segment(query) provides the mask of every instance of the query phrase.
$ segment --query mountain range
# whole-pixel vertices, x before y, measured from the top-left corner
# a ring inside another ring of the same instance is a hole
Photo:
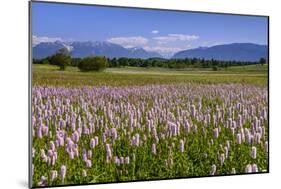
[[[125,48],[120,45],[111,43],[109,42],[98,42],[100,41],[93,42],[87,41],[89,42],[69,42],[67,43],[59,41],[54,41],[56,42],[44,42],[40,43],[33,47],[33,58],[39,59],[40,58],[44,58],[51,55],[55,54],[58,50],[62,48],[66,48],[71,52],[71,56],[74,57],[98,56],[105,56],[109,58],[115,58],[113,57],[120,58],[118,57],[138,58],[142,58],[144,59],[154,57],[162,57],[161,55],[156,52],[153,52],[147,51],[142,48],[136,48],[138,47],[130,48]]]
[[[59,49],[63,48],[67,48],[71,52],[71,56],[74,57],[99,56],[105,56],[109,58],[118,58],[122,57],[135,58],[141,58],[145,59],[154,57],[163,58],[159,53],[155,52],[147,51],[142,48],[132,47],[134,48],[125,48],[120,45],[108,42],[98,42],[100,41],[93,42],[87,41],[89,42],[68,42],[57,41],[53,42],[42,42],[34,46],[33,47],[33,58],[40,59],[55,54]],[[261,58],[267,58],[268,54],[266,45],[261,45],[249,43],[233,43],[231,44],[217,45],[210,47],[202,47],[180,51],[176,53],[171,57],[172,59],[193,58],[199,58],[220,60],[239,61],[250,61],[252,62],[257,61]]]
[[[225,60],[234,61],[232,60],[239,61],[248,61],[252,62],[257,61],[261,58],[267,58],[268,54],[267,49],[268,49],[266,45],[261,45],[249,43],[231,43],[233,44],[215,45],[217,46],[207,47],[201,47],[193,49],[186,50],[175,53],[173,57],[171,57],[175,59],[188,58],[202,58],[206,59]]]

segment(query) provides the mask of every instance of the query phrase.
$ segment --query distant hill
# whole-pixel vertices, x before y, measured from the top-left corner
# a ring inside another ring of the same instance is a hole
[[[48,42],[40,43],[37,45],[33,47],[33,52],[32,50],[33,56],[33,58],[44,58],[51,55],[55,54],[59,49],[67,47],[66,46],[66,45],[59,41],[55,41],[57,42]]]
[[[268,54],[266,45],[261,45],[249,43],[231,43],[233,44],[215,45],[217,46],[207,47],[201,47],[193,49],[186,50],[175,53],[173,57],[171,57],[175,59],[188,58],[199,58],[210,59],[236,61],[252,61],[250,62],[258,61],[261,57],[267,58]]]
[[[33,58],[46,58],[44,57],[50,56],[56,53],[59,49],[64,48],[64,47],[69,49],[71,53],[72,57],[76,57],[97,56],[105,56],[109,58],[115,58],[113,57],[120,58],[118,57],[137,58],[141,58],[145,59],[153,57],[162,57],[161,55],[156,52],[153,52],[147,51],[141,48],[125,48],[119,45],[107,42],[89,42],[91,41],[85,42],[71,42],[67,43],[59,41],[55,41],[57,42],[48,42],[40,43],[37,45],[33,47]]]

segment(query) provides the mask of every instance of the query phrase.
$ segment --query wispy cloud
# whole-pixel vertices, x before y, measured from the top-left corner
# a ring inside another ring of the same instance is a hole
[[[152,30],[151,33],[154,34],[158,34],[160,32],[157,30]]]
[[[165,44],[170,42],[181,41],[191,41],[199,39],[199,36],[195,35],[179,34],[169,34],[165,36],[153,37],[154,41],[155,40],[160,44]]]
[[[133,36],[131,37],[115,37],[107,39],[107,41],[113,43],[118,44],[122,46],[127,48],[134,47],[141,47],[147,44],[148,43],[148,39],[144,37],[140,36]]]
[[[58,37],[53,37],[39,36],[33,35],[32,38],[32,44],[33,46],[43,42],[49,42],[62,41],[62,38]]]
[[[167,58],[171,56],[175,53],[179,51],[186,50],[187,48],[171,47],[155,46],[144,46],[143,48],[148,51],[152,51],[157,52],[163,56]]]

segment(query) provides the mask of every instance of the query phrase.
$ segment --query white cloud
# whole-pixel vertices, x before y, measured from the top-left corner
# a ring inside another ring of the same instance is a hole
[[[160,44],[164,44],[169,42],[182,41],[190,41],[199,39],[199,36],[195,35],[178,34],[169,34],[165,36],[154,37],[153,39],[157,41]]]
[[[158,34],[160,32],[157,30],[152,30],[151,33],[154,34]]]
[[[62,41],[62,39],[58,37],[53,37],[39,36],[33,35],[32,38],[32,44],[33,46],[43,42],[49,42]]]
[[[146,46],[143,48],[148,51],[156,51],[160,53],[172,53],[177,52],[183,50],[184,50],[184,49],[176,47],[166,47],[156,46],[152,47]]]
[[[187,48],[171,47],[154,46],[153,46],[144,46],[143,48],[148,51],[152,51],[157,52],[163,56],[167,58],[168,58],[174,54],[175,53],[179,51],[186,50]]]
[[[107,39],[107,41],[113,43],[118,44],[122,46],[127,48],[134,47],[139,47],[147,44],[148,43],[148,39],[145,38],[141,36],[134,36],[132,37],[116,37]]]

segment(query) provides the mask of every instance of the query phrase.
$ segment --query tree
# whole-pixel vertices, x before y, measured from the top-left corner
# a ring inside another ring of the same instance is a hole
[[[81,71],[100,71],[104,70],[107,66],[107,59],[104,57],[85,57],[87,58],[83,58],[79,63],[78,67],[80,70]]]
[[[124,57],[122,57],[118,59],[119,65],[124,67],[127,66],[128,66],[128,58]]]
[[[214,65],[213,64],[212,69],[213,71],[217,71],[218,69],[218,67]]]
[[[63,48],[61,49],[54,55],[50,58],[50,63],[54,65],[56,65],[60,67],[60,70],[65,70],[65,68],[71,64],[71,58],[69,52],[66,48]]]
[[[264,58],[260,58],[259,63],[263,66],[265,63],[266,65],[266,59]]]

